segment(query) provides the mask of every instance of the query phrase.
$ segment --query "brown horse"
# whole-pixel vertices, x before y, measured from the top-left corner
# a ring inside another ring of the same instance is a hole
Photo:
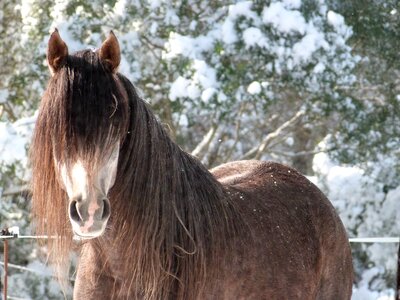
[[[38,232],[61,237],[48,242],[50,257],[60,276],[66,275],[73,235],[80,237],[78,270],[74,290],[74,299],[351,299],[353,273],[350,248],[344,227],[331,204],[318,188],[295,170],[276,163],[256,161],[232,162],[208,171],[198,160],[180,149],[170,138],[146,104],[137,94],[132,84],[117,71],[120,61],[120,48],[116,38],[112,32],[98,51],[84,50],[69,56],[67,47],[56,30],[50,37],[47,56],[52,76],[42,100],[31,147],[33,208]]]

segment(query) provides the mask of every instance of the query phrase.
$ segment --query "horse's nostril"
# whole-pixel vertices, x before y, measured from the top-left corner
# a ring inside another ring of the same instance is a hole
[[[103,202],[103,207],[102,220],[107,219],[110,215],[110,204],[108,199],[104,199]]]
[[[77,201],[71,201],[70,204],[69,210],[70,218],[75,221],[78,222],[82,221],[78,211],[77,205]]]

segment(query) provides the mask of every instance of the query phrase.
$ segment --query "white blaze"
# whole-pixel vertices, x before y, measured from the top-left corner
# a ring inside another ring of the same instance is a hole
[[[78,160],[72,167],[70,176],[65,165],[62,165],[60,169],[63,182],[67,193],[70,199],[80,194],[84,200],[87,196],[87,189],[88,177],[87,172],[80,160]]]
[[[70,199],[77,196],[81,196],[85,200],[89,195],[89,190],[88,173],[80,159],[78,159],[72,166],[71,170],[68,171],[65,164],[59,165],[59,168],[62,181],[66,191]],[[94,188],[99,191],[105,196],[106,196],[110,188],[114,185],[117,171],[119,152],[119,142],[118,142],[108,157],[104,160],[103,165],[99,166],[97,174],[94,175],[93,182]]]

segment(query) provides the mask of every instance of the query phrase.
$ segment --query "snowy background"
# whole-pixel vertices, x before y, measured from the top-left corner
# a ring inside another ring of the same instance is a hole
[[[400,67],[394,58],[399,48],[396,27],[399,21],[397,1],[370,1],[360,7],[359,1],[298,0],[246,1],[138,1],[130,0],[81,2],[77,1],[14,0],[0,3],[0,35],[5,37],[0,45],[2,68],[0,74],[0,228],[19,226],[22,233],[30,233],[29,198],[28,184],[30,173],[26,155],[39,101],[49,75],[45,61],[46,44],[50,33],[56,26],[71,52],[86,48],[98,48],[111,28],[118,37],[123,53],[120,71],[134,83],[179,144],[209,167],[228,161],[253,158],[278,161],[293,166],[305,174],[324,191],[337,209],[350,237],[365,237],[398,236],[400,231],[399,212],[400,186],[399,140],[400,122]],[[353,300],[394,299],[397,244],[352,244],[355,272]],[[11,267],[9,283],[10,295],[24,299],[63,299],[58,286],[51,276],[51,270],[42,264],[45,249],[38,249],[32,241],[12,240],[10,262],[31,271],[23,271]]]

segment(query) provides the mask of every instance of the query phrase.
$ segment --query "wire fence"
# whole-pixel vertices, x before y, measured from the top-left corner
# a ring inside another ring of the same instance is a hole
[[[358,238],[349,238],[349,242],[352,243],[398,243],[400,242],[400,238],[398,237],[362,237]]]

